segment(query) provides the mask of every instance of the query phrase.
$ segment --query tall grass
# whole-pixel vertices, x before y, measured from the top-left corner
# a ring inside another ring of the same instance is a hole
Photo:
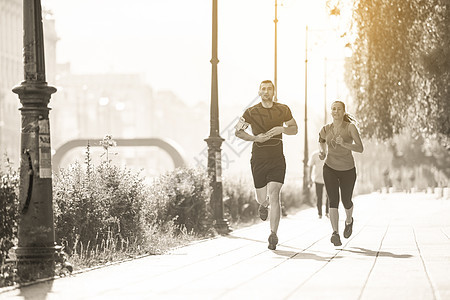
[[[162,226],[155,226],[149,230],[153,233],[149,238],[147,247],[144,247],[141,242],[137,239],[132,240],[128,239],[121,239],[110,234],[104,239],[92,243],[88,240],[87,245],[80,241],[74,249],[74,251],[67,260],[74,266],[74,271],[86,269],[119,261],[129,260],[143,255],[154,254],[162,254],[174,248],[188,243],[194,241],[197,237],[196,235],[188,232],[177,227],[172,221]]]

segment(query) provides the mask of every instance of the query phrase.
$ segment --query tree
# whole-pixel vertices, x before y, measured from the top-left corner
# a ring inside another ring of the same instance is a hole
[[[426,29],[423,34],[423,42],[417,43],[416,48],[419,63],[416,69],[415,79],[417,84],[418,99],[415,112],[413,109],[414,117],[412,120],[412,124],[420,128],[424,128],[427,135],[438,135],[439,138],[443,136],[447,146],[449,146],[450,126],[450,49],[450,0],[434,0],[427,3],[429,7],[421,16],[421,26]]]
[[[379,0],[355,0],[353,7],[352,27],[355,39],[352,43],[353,52],[346,69],[346,80],[356,104],[358,116],[361,120],[362,135],[384,139],[388,139],[401,132],[403,128],[410,128],[415,135],[427,138],[435,137],[449,148],[450,142],[450,122],[449,117],[450,77],[450,0],[411,0],[401,1]]]

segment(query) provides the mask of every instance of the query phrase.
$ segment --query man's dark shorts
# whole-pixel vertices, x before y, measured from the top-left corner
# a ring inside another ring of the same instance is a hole
[[[284,183],[286,168],[285,156],[273,158],[258,158],[252,157],[250,163],[251,161],[251,166],[255,188],[262,188],[267,185],[268,182],[275,182]]]

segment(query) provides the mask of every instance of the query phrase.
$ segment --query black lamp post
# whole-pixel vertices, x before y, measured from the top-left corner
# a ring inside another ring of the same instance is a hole
[[[55,260],[60,247],[55,245],[55,238],[53,216],[52,178],[49,109],[48,105],[51,95],[56,92],[56,88],[47,85],[45,74],[44,45],[41,5],[40,0],[23,0],[23,6],[24,80],[20,85],[13,88],[13,92],[18,94],[22,106],[20,109],[22,117],[20,179],[19,197],[20,205],[20,219],[18,227],[18,247],[14,248],[18,261],[18,272],[22,280],[30,280],[54,275]]]
[[[308,167],[307,165],[309,156],[308,151],[308,142],[307,119],[307,75],[308,53],[308,26],[306,26],[305,37],[305,96],[304,111],[305,115],[304,120],[304,148],[303,171],[303,192],[305,199],[309,200],[309,196],[308,175]]]
[[[304,118],[305,126],[305,130],[304,137],[305,135],[304,148],[304,157],[303,162],[304,166],[303,173],[303,191],[304,195],[308,200],[310,195],[309,192],[308,182],[307,178],[308,174],[308,168],[307,164],[309,155],[308,152],[308,143],[307,120],[308,113],[307,106],[307,95],[308,97],[307,88],[308,66],[308,34],[310,30],[306,25],[305,36],[305,108],[304,106],[305,114],[305,120]],[[324,124],[328,123],[327,122],[327,72],[328,58],[324,56]],[[314,31],[329,31],[327,30],[311,30]],[[339,10],[336,11],[339,13]]]
[[[328,116],[327,107],[327,60],[328,60],[326,56],[324,59],[324,125],[327,124],[327,114]]]
[[[274,48],[274,77],[275,95],[274,100],[276,101],[278,100],[277,95],[277,25],[278,21],[277,16],[277,0],[275,0],[275,14],[274,23],[275,27]]]
[[[212,189],[212,193],[210,201],[214,216],[216,230],[220,233],[223,234],[230,232],[229,226],[227,221],[224,217],[223,202],[222,174],[221,161],[221,146],[224,139],[220,137],[219,128],[218,88],[217,65],[219,61],[217,57],[218,32],[217,9],[217,0],[212,0],[212,57],[211,61],[212,66],[211,89],[210,127],[210,134],[206,140],[208,147],[208,172]]]

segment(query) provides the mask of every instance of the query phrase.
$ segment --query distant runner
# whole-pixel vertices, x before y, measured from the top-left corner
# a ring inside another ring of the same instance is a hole
[[[322,202],[324,186],[323,174],[323,170],[324,162],[319,157],[319,151],[317,150],[312,153],[312,154],[308,162],[309,170],[309,175],[310,181],[309,179],[310,184],[314,183],[315,187],[316,198],[316,202],[318,213],[319,218],[322,218]],[[325,213],[326,217],[329,217],[329,201],[328,197],[325,192],[326,201],[325,206]]]

